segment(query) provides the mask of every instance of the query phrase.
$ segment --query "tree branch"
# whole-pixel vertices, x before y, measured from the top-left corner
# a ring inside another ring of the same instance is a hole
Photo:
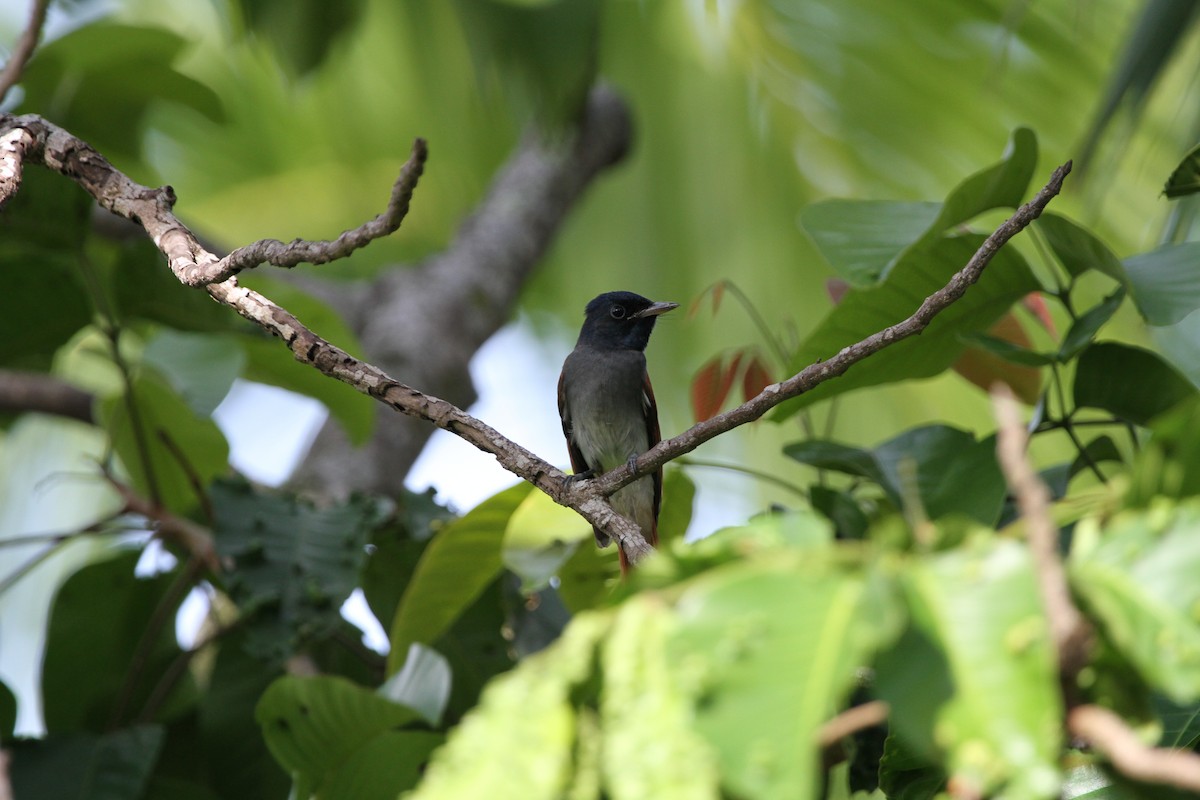
[[[758,418],[777,405],[839,375],[872,354],[925,329],[937,314],[960,298],[979,277],[999,248],[1036,218],[1060,190],[1070,163],[1056,169],[1047,185],[985,240],[973,257],[944,287],[927,298],[912,316],[840,351],[827,361],[816,363],[786,381],[767,387],[757,397],[657,445],[638,459],[633,470],[627,464],[597,479],[568,483],[560,470],[448,402],[396,381],[376,366],[354,358],[307,330],[295,317],[260,294],[239,286],[235,278],[205,286],[211,296],[280,337],[298,359],[407,415],[425,420],[458,436],[493,456],[510,472],[534,484],[558,503],[573,508],[592,524],[616,537],[634,564],[651,551],[635,524],[615,513],[605,498],[634,479],[734,428]],[[155,191],[132,182],[89,146],[37,116],[0,116],[0,133],[23,127],[35,141],[22,153],[75,180],[105,208],[140,223],[180,275],[183,258],[198,265],[213,265],[221,260],[205,250],[171,212],[174,195],[168,188]],[[410,163],[420,162],[423,148],[417,145]]]
[[[1050,515],[1050,492],[1036,474],[1026,455],[1028,435],[1021,422],[1016,401],[1007,385],[997,384],[991,392],[998,425],[997,438],[997,458],[1023,518],[1043,606],[1049,625],[1053,645],[1070,704],[1079,671],[1087,664],[1090,627],[1072,599],[1064,568],[1058,552],[1058,529]]]
[[[1191,792],[1200,792],[1200,755],[1188,750],[1150,747],[1143,743],[1118,715],[1110,710],[1096,705],[1080,705],[1071,710],[1067,717],[1067,725],[1071,733],[1085,740],[1107,757],[1114,767],[1123,774],[1135,780],[1172,786]]]
[[[95,421],[93,410],[93,395],[53,376],[42,373],[11,370],[0,370],[0,412],[38,412],[56,415],[91,423]]]
[[[6,98],[9,91],[19,80],[40,39],[50,0],[34,0],[31,6],[29,21],[19,38],[9,58],[0,74],[0,101]]]

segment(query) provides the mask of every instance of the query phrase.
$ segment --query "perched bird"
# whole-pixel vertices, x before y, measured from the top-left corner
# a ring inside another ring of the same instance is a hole
[[[575,348],[564,363],[558,386],[558,407],[575,477],[595,477],[632,460],[660,441],[660,431],[655,398],[647,371],[644,352],[658,316],[679,306],[673,302],[654,302],[637,294],[622,291],[602,294],[587,304],[584,322]],[[620,489],[609,498],[614,510],[637,523],[649,545],[658,546],[657,521],[661,502],[662,473],[660,469]],[[610,537],[597,527],[594,531],[598,547],[607,547]],[[628,557],[617,543],[622,575],[629,571]]]

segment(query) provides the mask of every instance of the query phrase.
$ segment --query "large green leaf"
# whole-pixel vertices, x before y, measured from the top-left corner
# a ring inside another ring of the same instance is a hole
[[[608,796],[616,800],[650,798],[719,798],[716,752],[694,728],[692,689],[678,676],[668,655],[667,642],[675,626],[670,610],[658,600],[640,596],[624,604],[617,613],[610,633],[602,645],[600,667],[604,680],[600,704],[602,772]]]
[[[250,325],[229,308],[213,300],[205,291],[185,286],[173,274],[161,252],[148,239],[137,238],[114,245],[109,251],[96,248],[98,262],[104,266],[117,317],[122,320],[148,320],[161,323],[178,330],[207,332],[233,330],[238,328],[249,329]]]
[[[195,414],[202,417],[209,416],[224,398],[240,373],[246,357],[233,335],[186,333],[163,328],[149,340],[143,353],[143,363],[148,364],[158,371],[179,394]]]
[[[133,577],[140,553],[125,549],[100,562],[88,565],[77,572],[59,589],[51,609],[41,681],[44,721],[51,734],[84,730],[99,733],[140,714],[172,661],[179,653],[172,619],[180,598],[167,596],[175,575],[163,574],[147,579]],[[190,680],[183,680],[171,696],[182,699],[190,689]],[[152,620],[159,620],[158,628],[149,627]]]
[[[1015,208],[1022,202],[1037,163],[1038,148],[1036,135],[1029,128],[1019,127],[1013,131],[1001,161],[970,176],[952,190],[944,202],[940,214],[930,229],[928,236],[934,236],[953,227],[967,222],[985,211],[1000,207]]]
[[[669,640],[669,662],[676,667],[678,679],[694,684],[702,699],[695,711],[695,727],[717,753],[724,789],[737,796],[751,798],[814,797],[820,780],[819,756],[812,744],[818,727],[836,711],[855,681],[855,668],[864,664],[875,649],[886,644],[896,632],[895,600],[872,587],[862,576],[838,570],[824,559],[776,549],[774,556],[710,571],[690,582],[677,603],[678,623]]]
[[[800,225],[809,235],[828,264],[855,288],[871,287],[884,277],[901,252],[920,238],[938,218],[942,208],[942,204],[931,202],[864,201],[833,199],[806,206],[799,214]]]
[[[1200,145],[1196,145],[1188,152],[1170,176],[1164,188],[1164,194],[1170,198],[1176,198],[1200,192]]]
[[[220,430],[210,418],[198,415],[159,377],[149,371],[141,371],[124,395],[102,399],[99,405],[99,417],[135,488],[144,496],[177,513],[186,513],[200,506],[197,491],[202,491],[212,480],[228,471],[228,445]]]
[[[322,798],[388,798],[412,787],[431,751],[442,739],[435,734],[395,730],[419,719],[415,711],[338,676],[302,677],[286,676],[274,682],[261,698],[255,711],[267,744],[277,761],[295,777],[298,795],[306,797],[313,793]],[[363,769],[369,769],[369,792],[361,795],[346,793],[364,785]],[[330,781],[338,786],[331,791]]]
[[[1109,247],[1094,234],[1082,226],[1066,217],[1051,211],[1045,211],[1035,223],[1036,228],[1070,276],[1077,277],[1091,270],[1096,270],[1124,284],[1128,280],[1121,262],[1113,253]]]
[[[80,136],[116,162],[137,159],[140,137],[130,133],[137,130],[153,101],[165,101],[189,107],[214,120],[222,115],[220,99],[211,88],[171,67],[186,45],[184,37],[163,28],[133,26],[103,20],[82,26],[40,47],[20,80],[26,92],[22,108],[43,112],[53,108],[55,121]]]
[[[995,446],[993,437],[978,441],[968,432],[946,426],[934,425],[910,430],[870,450],[819,440],[807,440],[786,445],[784,451],[789,457],[818,468],[835,470],[874,481],[886,491],[896,508],[904,508],[913,500],[919,500],[926,516],[933,520],[954,513],[966,515],[984,524],[993,525],[1000,514],[1006,490],[1005,483],[994,456]]]
[[[51,736],[39,741],[27,740],[13,744],[10,771],[13,796],[21,798],[69,798],[76,800],[137,800],[142,797],[163,745],[166,731],[159,725],[142,725],[98,735],[77,733]]]
[[[1012,248],[1003,248],[994,257],[978,283],[970,288],[963,298],[938,315],[921,334],[899,342],[859,363],[839,378],[827,381],[809,392],[781,405],[774,415],[782,419],[817,401],[859,388],[938,375],[952,365],[967,347],[962,334],[986,331],[1021,298],[1040,287],[1022,257]],[[817,361],[828,359],[847,346],[904,319],[917,310],[926,297],[941,289],[968,261],[984,239],[974,234],[931,240],[908,249],[883,282],[875,288],[850,292],[823,320],[795,353],[790,368],[796,372]]]
[[[533,487],[529,483],[522,482],[485,501],[463,517],[444,526],[426,548],[406,589],[390,626],[391,650],[388,663],[389,673],[399,669],[412,642],[432,644],[500,573],[503,567],[501,557],[503,535],[509,519]]]
[[[308,73],[319,66],[339,39],[358,19],[365,4],[362,0],[349,0],[337,3],[330,3],[319,0],[239,0],[236,4],[245,18],[246,26],[255,34],[272,42],[277,56],[299,74]]]
[[[0,294],[0,364],[28,368],[43,368],[49,365],[52,354],[92,320],[92,309],[80,277],[76,256],[5,242],[0,248],[0,274],[4,275],[5,289]]]
[[[319,507],[291,495],[258,491],[242,481],[227,481],[214,484],[211,493],[215,515],[214,533],[219,554],[232,560],[233,568],[223,576],[227,590],[246,616],[252,615],[246,643],[257,655],[285,660],[302,641],[328,633],[340,622],[340,607],[357,586],[370,530],[382,520],[383,505],[372,499],[358,496],[344,503]]]
[[[522,661],[517,669],[491,682],[477,707],[452,733],[445,746],[437,751],[422,783],[409,800],[456,800],[481,796],[497,800],[552,800],[562,796],[570,775],[576,724],[580,717],[572,704],[572,692],[594,674],[597,644],[611,626],[611,615],[594,612],[576,615],[559,640],[545,650]]]
[[[1032,130],[1019,128],[1014,131],[1002,160],[966,179],[952,190],[943,203],[829,200],[806,207],[801,213],[799,220],[831,267],[856,288],[871,287],[886,277],[908,247],[921,240],[932,241],[949,229],[967,222],[985,211],[1000,207],[1016,207],[1021,203],[1037,160],[1037,142]]]
[[[1057,685],[1057,670],[1028,553],[1021,545],[982,536],[957,549],[921,558],[908,565],[903,577],[916,628],[938,656],[927,664],[944,661],[952,693],[949,697],[894,691],[912,684],[897,683],[880,668],[879,691],[892,705],[896,720],[912,715],[934,720],[924,728],[933,736],[926,744],[944,752],[948,773],[968,791],[987,796],[1004,785],[1014,798],[1056,798],[1059,782],[1057,763],[1061,741],[1061,705]],[[919,664],[908,658],[900,662],[908,669],[921,669]],[[920,738],[910,726],[909,735],[920,745]]]
[[[1196,609],[1200,607],[1200,583],[1194,579],[1200,566],[1200,508],[1192,503],[1172,508],[1162,505],[1147,512],[1126,512],[1107,525],[1102,535],[1094,526],[1084,533],[1077,532],[1068,573],[1074,593],[1082,599],[1106,638],[1137,670],[1146,683],[1179,704],[1200,699],[1200,628],[1196,624]]]
[[[1200,398],[1192,398],[1157,417],[1149,425],[1151,436],[1137,456],[1135,464],[1129,473],[1131,484],[1127,502],[1130,507],[1147,507],[1159,497],[1183,498],[1200,494]]]
[[[1200,242],[1185,242],[1178,244],[1166,245],[1155,250],[1126,258],[1122,263],[1129,280],[1132,296],[1140,312],[1149,324],[1158,326],[1173,325],[1200,307],[1200,278],[1196,266],[1200,261]]]
[[[1122,419],[1141,425],[1197,394],[1197,388],[1160,357],[1151,351],[1114,342],[1101,342],[1090,345],[1079,357],[1074,383],[1074,401],[1077,406],[1104,409]]]
[[[262,730],[255,718],[255,707],[270,685],[284,674],[283,665],[251,655],[246,646],[247,630],[234,629],[222,637],[208,679],[207,690],[199,696],[197,719],[197,751],[208,783],[222,800],[259,800],[266,797],[285,797],[291,779],[272,757],[263,738]]]

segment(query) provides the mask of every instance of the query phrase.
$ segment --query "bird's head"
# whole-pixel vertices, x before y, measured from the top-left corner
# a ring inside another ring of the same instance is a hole
[[[599,349],[629,349],[641,351],[646,347],[657,317],[677,307],[677,302],[655,302],[632,292],[620,291],[601,294],[587,304],[585,321],[578,342]]]

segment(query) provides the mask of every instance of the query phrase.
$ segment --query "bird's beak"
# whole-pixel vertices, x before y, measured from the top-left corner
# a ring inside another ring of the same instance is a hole
[[[678,307],[679,303],[669,302],[656,302],[647,308],[632,315],[632,317],[637,318],[656,316],[666,313]]]

